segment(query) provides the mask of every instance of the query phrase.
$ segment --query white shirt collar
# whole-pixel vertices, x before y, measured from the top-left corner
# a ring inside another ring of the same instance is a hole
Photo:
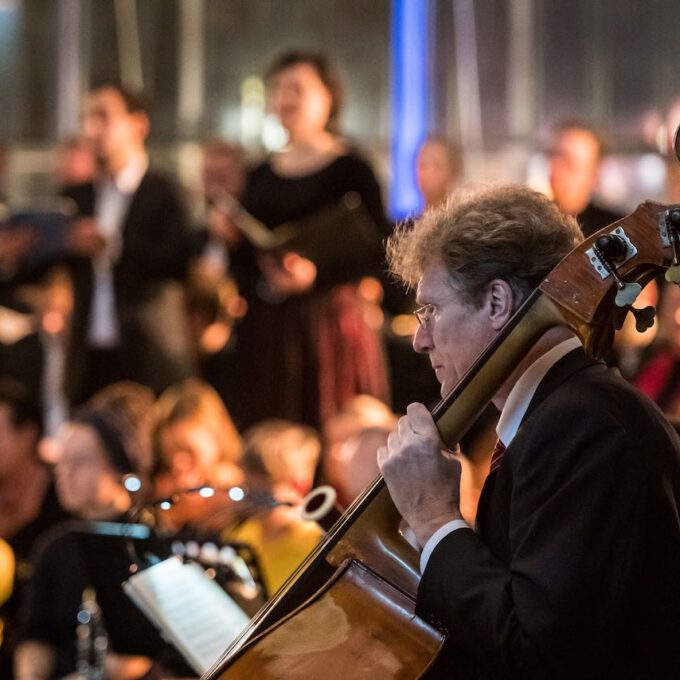
[[[132,194],[136,192],[141,182],[149,167],[149,160],[146,152],[132,155],[127,165],[112,177],[106,177],[103,181],[103,183],[111,182],[120,193],[125,194]]]
[[[498,436],[505,446],[509,446],[516,434],[538,386],[552,366],[568,353],[581,346],[579,339],[574,337],[560,343],[537,359],[522,375],[512,388],[502,411],[496,428]]]

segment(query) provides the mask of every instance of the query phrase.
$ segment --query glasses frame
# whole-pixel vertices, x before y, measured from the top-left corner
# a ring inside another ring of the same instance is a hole
[[[431,324],[432,319],[434,314],[435,305],[431,304],[425,304],[416,309],[412,313],[417,319],[420,327],[424,330],[428,330]]]

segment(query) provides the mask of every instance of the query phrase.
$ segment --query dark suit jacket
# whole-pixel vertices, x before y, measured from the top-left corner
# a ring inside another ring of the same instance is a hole
[[[123,226],[121,255],[114,265],[114,287],[121,334],[121,351],[128,378],[139,381],[158,391],[190,374],[188,347],[181,337],[186,331],[181,284],[192,249],[186,210],[177,187],[165,177],[148,171],[133,197]],[[70,395],[76,399],[86,366],[82,360],[89,320],[94,278],[92,262],[89,258],[73,258],[70,262],[74,284],[74,309],[69,357]],[[92,183],[71,188],[66,194],[76,202],[80,216],[94,215],[95,190]]]
[[[498,470],[488,476],[480,499],[476,532],[466,528],[451,533],[436,546],[422,577],[418,597],[418,613],[448,629],[450,643],[431,678],[534,678],[671,679],[680,675],[680,476],[679,441],[655,406],[613,372],[576,350],[554,365],[538,388],[527,413]]]

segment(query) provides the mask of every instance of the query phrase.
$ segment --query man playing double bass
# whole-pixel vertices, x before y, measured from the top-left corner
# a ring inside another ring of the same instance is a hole
[[[603,364],[587,357],[576,337],[566,328],[554,327],[539,339],[492,399],[501,412],[497,445],[480,499],[474,528],[464,523],[459,510],[460,463],[443,444],[429,412],[420,404],[412,404],[377,458],[395,504],[422,546],[417,612],[447,632],[446,648],[428,677],[467,678],[671,679],[680,675],[680,443],[656,407]],[[444,396],[470,367],[479,351],[492,341],[526,297],[582,237],[576,222],[539,194],[519,186],[476,189],[423,216],[412,230],[397,231],[388,246],[391,270],[417,289],[419,327],[413,342],[416,351],[428,354]]]

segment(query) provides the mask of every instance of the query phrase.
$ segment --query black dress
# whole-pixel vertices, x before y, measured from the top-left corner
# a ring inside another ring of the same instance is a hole
[[[357,280],[360,275],[377,274],[382,266],[382,256],[367,259],[362,272],[355,266],[345,268],[333,266],[332,271],[319,269],[314,287],[310,292],[275,301],[264,293],[254,250],[246,244],[233,257],[234,274],[249,307],[245,318],[237,330],[237,350],[240,393],[235,418],[242,428],[266,418],[278,417],[319,427],[325,418],[338,412],[351,397],[364,393],[387,401],[389,392],[384,358],[378,330],[367,323],[367,305],[358,292]],[[336,204],[349,192],[357,192],[376,226],[376,252],[381,252],[380,242],[387,230],[379,186],[369,166],[356,154],[351,153],[339,157],[320,170],[309,175],[291,178],[277,175],[268,161],[250,172],[242,203],[246,210],[270,229],[286,222],[313,218],[316,213]]]

